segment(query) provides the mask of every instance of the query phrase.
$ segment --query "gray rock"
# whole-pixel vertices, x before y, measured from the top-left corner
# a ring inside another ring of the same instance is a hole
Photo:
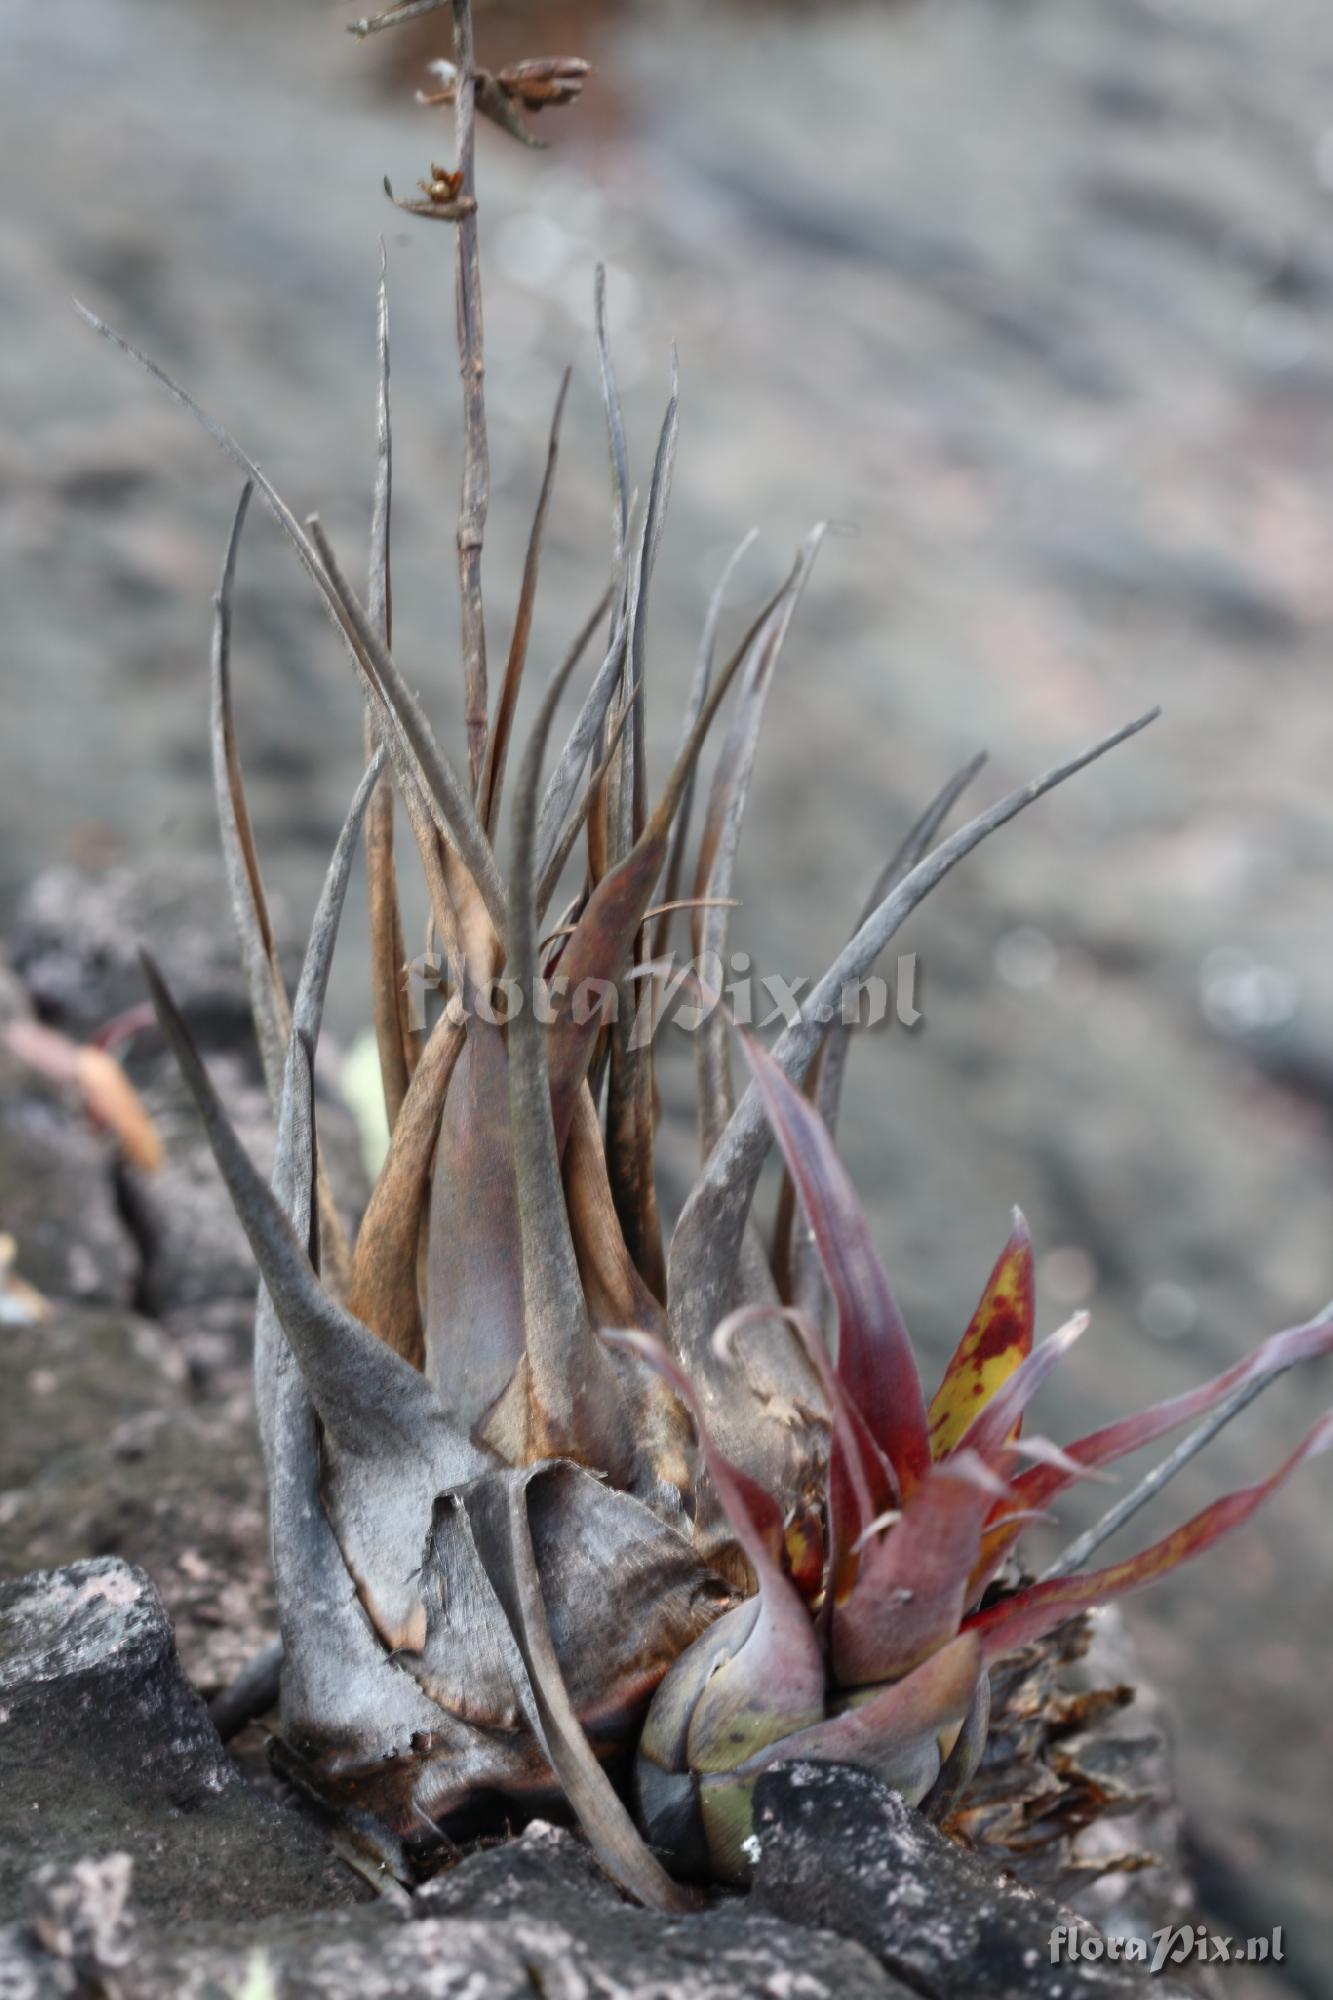
[[[130,1963],[134,1949],[128,1902],[134,1863],[126,1853],[114,1853],[99,1861],[84,1858],[68,1867],[48,1863],[36,1871],[30,1886],[32,1904],[29,1927],[37,1944],[51,1957],[68,1961],[87,1977]]]
[[[144,1006],[147,997],[138,951],[145,944],[154,952],[214,1072],[218,1088],[246,1144],[263,1168],[272,1154],[272,1123],[258,1062],[244,979],[220,862],[173,857],[101,871],[59,866],[38,877],[27,894],[12,940],[13,962],[43,1017],[76,1038],[87,1037],[114,1017]],[[149,1016],[145,1028],[126,1043],[122,1058],[163,1138],[167,1159],[154,1174],[121,1166],[117,1182],[126,1225],[119,1233],[138,1252],[138,1304],[158,1318],[225,1299],[252,1299],[257,1281],[247,1243],[220,1191],[216,1170],[187,1094]],[[319,1105],[321,1149],[339,1205],[350,1220],[364,1205],[367,1189],[354,1121],[327,1081],[337,1058],[326,1048]]]
[[[519,1911],[533,1917],[559,1916],[575,1906],[626,1911],[624,1896],[601,1869],[586,1844],[569,1830],[535,1820],[513,1841],[481,1849],[424,1884],[413,1897],[412,1914],[418,1919],[452,1916],[482,1917],[501,1916]]]
[[[39,875],[25,895],[10,941],[11,959],[43,1017],[76,1038],[86,1039],[112,1018],[142,1004],[147,996],[138,954],[144,944],[152,949],[192,1023],[210,1045],[232,1043],[249,1035],[248,1001],[218,863],[174,853],[104,870],[59,865]]]
[[[135,1906],[145,1914],[180,1922],[332,1906],[357,1900],[366,1892],[332,1857],[321,1825],[250,1790],[228,1759],[200,1700],[183,1676],[162,1602],[146,1574],[108,1557],[0,1584],[0,1917],[16,1917],[29,1905],[28,1876],[37,1867],[122,1851],[135,1859]]]
[[[0,1573],[58,1567],[90,1556],[115,1555],[149,1570],[173,1620],[183,1662],[195,1684],[208,1694],[228,1681],[271,1636],[275,1626],[263,1476],[251,1405],[243,1393],[201,1406],[152,1404],[112,1425],[100,1441],[61,1452],[54,1446],[39,1478],[0,1499]]]
[[[57,1567],[92,1556],[116,1554],[150,1571],[172,1618],[182,1658],[194,1682],[209,1691],[229,1679],[270,1635],[274,1621],[263,1475],[247,1378],[235,1365],[208,1373],[208,1400],[191,1401],[195,1378],[187,1343],[142,1317],[109,1306],[84,1307],[61,1303],[41,1322],[6,1327],[0,1340],[0,1575]]]
[[[649,1990],[666,1994],[780,1993],[798,1964],[804,1992],[811,1997],[836,1988],[849,1996],[898,1994],[898,1984],[878,1970],[857,1946],[824,1934],[804,1936],[787,1924],[730,1899],[696,1917],[667,1920],[630,1905],[603,1873],[584,1843],[568,1831],[536,1821],[515,1841],[476,1853],[423,1887],[413,1900],[413,1917],[436,1931],[444,1914],[468,1918],[470,1928],[485,1918],[520,1956],[536,1959],[542,1990],[611,1995]],[[551,1959],[561,1969],[553,1986]]]
[[[72,1966],[52,1958],[43,1951],[25,1926],[0,1924],[0,2000],[73,2000],[79,1989],[79,1975]]]
[[[896,1794],[863,1771],[828,1765],[790,1764],[764,1775],[755,1791],[755,1828],[761,1847],[752,1902],[760,1909],[855,1939],[911,1990],[938,2000],[1015,2000],[1039,1992],[1049,2000],[1106,2000],[1148,1991],[1135,1966],[1089,1959],[1051,1963],[1052,1934],[1079,1924],[1067,1909],[1001,1879],[940,1836]],[[1157,1977],[1150,1989],[1164,2000],[1181,2000],[1183,1988]]]
[[[129,1304],[137,1281],[139,1260],[134,1242],[117,1211],[114,1178],[114,1147],[107,1138],[94,1132],[74,1095],[41,1076],[0,1044],[0,1220],[17,1245],[16,1269],[27,1282],[48,1296]]]
[[[56,1302],[46,1318],[8,1325],[0,1342],[0,1489],[9,1489],[11,1512],[21,1488],[53,1473],[66,1454],[89,1449],[104,1451],[149,1413],[176,1413],[182,1405],[185,1365],[159,1327],[122,1307]],[[0,1568],[32,1569],[32,1561],[6,1564],[5,1508],[0,1500]]]
[[[144,1309],[156,1317],[186,1312],[225,1299],[247,1301],[252,1308],[256,1287],[255,1265],[247,1240],[226,1199],[210,1149],[174,1063],[159,1047],[139,1088],[163,1138],[167,1155],[159,1170],[149,1173],[127,1167],[122,1172],[123,1206],[139,1246],[143,1267],[140,1297]],[[271,1165],[273,1133],[267,1095],[253,1064],[242,1052],[210,1055],[209,1070],[245,1145],[265,1173]]]
[[[205,2000],[205,1996],[239,1992],[246,1977],[286,2000],[439,2000],[484,1993],[487,1999],[614,2000],[651,1995],[657,2000],[771,2000],[797,1994],[806,2000],[907,2000],[907,1989],[885,1976],[864,1951],[839,1939],[803,1933],[770,1918],[741,1915],[669,1922],[632,1912],[604,1915],[573,1906],[558,1919],[517,1914],[501,1921],[432,1919],[394,1927],[358,1917],[349,1922],[266,1926],[244,1941],[142,1945],[134,1968],[134,2000]],[[257,1983],[265,1973],[272,1987]]]
[[[906,2000],[907,1989],[881,1971],[861,1947],[830,1935],[800,1931],[732,1902],[693,1918],[668,1920],[626,1905],[573,1835],[535,1824],[517,1841],[472,1855],[439,1881],[414,1906],[415,1922],[399,1923],[383,1903],[345,1911],[271,1918],[245,1927],[200,1922],[163,1931],[140,1924],[130,1938],[123,1920],[123,1857],[46,1875],[37,1887],[30,1931],[0,1934],[0,1994],[7,1995],[6,1976],[56,1980],[73,1963],[111,2000],[185,2000],[246,1992],[282,1994],[284,2000],[397,2000],[469,1994],[531,1996],[535,1990],[553,2000],[619,2000],[650,1993],[662,2000],[779,2000],[798,1993],[802,2000]],[[55,1983],[14,1987],[25,1998],[70,1990]]]

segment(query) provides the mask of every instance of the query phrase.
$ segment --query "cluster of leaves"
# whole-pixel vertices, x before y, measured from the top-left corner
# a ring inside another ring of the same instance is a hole
[[[936,1811],[958,1796],[984,1744],[989,1661],[1211,1544],[1332,1435],[1327,1421],[1266,1484],[1229,1498],[1130,1562],[997,1594],[995,1582],[1024,1521],[1071,1480],[1201,1414],[1218,1423],[1277,1370],[1333,1345],[1329,1316],[1284,1336],[1214,1383],[1061,1451],[1019,1438],[1023,1409],[1079,1326],[1034,1349],[1031,1250],[1018,1226],[932,1406],[832,1138],[848,1041],[835,1007],[934,885],[993,831],[1152,719],[1143,716],[939,837],[979,758],[944,786],[880,876],[853,933],[770,1053],[749,1044],[750,1086],[736,1095],[727,1017],[715,1007],[696,1038],[701,1170],[669,1235],[656,1203],[654,1049],[631,1034],[638,996],[667,960],[674,911],[689,907],[696,954],[725,954],[736,852],[765,702],[823,531],[816,530],[724,664],[717,643],[733,558],[710,606],[677,756],[660,794],[649,793],[645,751],[646,608],[671,485],[678,417],[674,380],[643,509],[636,513],[599,285],[598,346],[613,474],[612,580],[545,690],[515,775],[506,849],[501,814],[558,449],[562,384],[504,674],[490,702],[480,566],[488,495],[473,149],[486,78],[473,61],[469,0],[453,0],[456,161],[426,184],[425,211],[454,223],[465,438],[458,548],[467,766],[449,760],[394,649],[390,572],[392,472],[387,311],[381,287],[379,449],[367,598],[358,597],[316,516],[303,524],[237,444],[141,355],[246,473],[218,601],[213,662],[213,760],[225,855],[278,1135],[271,1185],[245,1154],[156,967],[147,976],[262,1274],[255,1366],[282,1640],[281,1754],[304,1781],[423,1840],[484,1795],[517,1806],[563,1791],[607,1866],[642,1899],[669,1908],[689,1900],[676,1875],[744,1876],[750,1787],[767,1762],[794,1753],[863,1763]],[[257,489],[329,611],[365,700],[368,764],[333,856],[294,1000],[281,981],[241,776],[230,694],[231,611],[240,530]],[[370,981],[391,1144],[359,1232],[349,1244],[322,1180],[315,1123],[314,1054],[348,874],[364,829],[370,885]],[[437,1017],[420,1031],[408,1009],[394,844],[400,812],[419,859],[446,971]],[[489,82],[511,105],[569,101],[583,70],[564,61],[522,66]],[[606,647],[547,781],[547,745],[565,688],[608,618]],[[751,1218],[756,1184],[775,1133],[789,1176],[770,1253]],[[701,751],[728,693],[734,694],[690,878],[690,812]],[[470,1003],[504,973],[523,995],[548,994],[502,1023]],[[606,1768],[636,1748],[638,1824]],[[572,901],[548,930],[556,890],[573,873]],[[619,999],[603,1012],[576,1004],[591,989]],[[826,1297],[837,1325],[830,1353],[820,1323]]]
[[[928,1409],[907,1334],[855,1194],[820,1114],[759,1045],[746,1039],[751,1068],[816,1242],[835,1305],[838,1360],[831,1362],[821,1332],[798,1310],[786,1309],[818,1371],[832,1425],[823,1504],[795,1517],[716,1450],[691,1385],[671,1357],[641,1334],[619,1338],[662,1370],[692,1410],[711,1481],[755,1570],[757,1596],[725,1617],[670,1671],[649,1712],[637,1760],[639,1796],[646,1829],[685,1866],[730,1881],[744,1881],[751,1857],[750,1797],[756,1777],[777,1760],[796,1757],[862,1765],[941,1819],[959,1803],[986,1746],[992,1663],[1092,1608],[1157,1579],[1247,1521],[1303,1461],[1333,1445],[1333,1415],[1324,1417],[1270,1478],[1220,1500],[1136,1555],[1100,1569],[1075,1573],[1068,1557],[1042,1580],[992,1591],[1026,1523],[1071,1483],[1209,1413],[1232,1413],[1280,1372],[1333,1350],[1333,1313],[1273,1337],[1247,1359],[1200,1387],[1061,1447],[1021,1436],[1025,1408],[1088,1323],[1082,1314],[1034,1348],[1033,1248],[1021,1214]],[[764,1308],[740,1311],[718,1331],[724,1345]],[[1157,1491],[1160,1473],[1137,1497]]]

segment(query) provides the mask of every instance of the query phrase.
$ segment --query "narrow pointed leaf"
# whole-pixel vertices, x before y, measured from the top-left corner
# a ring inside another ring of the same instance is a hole
[[[396,1120],[389,1149],[357,1235],[347,1304],[350,1312],[414,1367],[424,1367],[425,1350],[418,1282],[418,1247],[431,1187],[430,1168],[447,1091],[465,1037],[462,1024],[445,1015],[437,1021],[416,1068]]]
[[[481,1482],[461,1495],[482,1565],[498,1602],[517,1659],[511,1670],[528,1704],[530,1720],[598,1858],[616,1880],[650,1908],[679,1913],[696,1907],[698,1898],[672,1881],[646,1846],[592,1750],[565,1687],[548,1622],[527,1513],[526,1479]]]
[[[665,1297],[665,1258],[654,1171],[655,1097],[652,1039],[638,1032],[636,996],[651,1007],[651,989],[638,997],[622,975],[617,1019],[610,1026],[605,1117],[607,1171],[616,1208],[630,1255],[649,1289],[662,1301]],[[607,780],[616,803],[615,859],[631,850],[642,833],[647,816],[645,653],[648,597],[666,520],[678,433],[679,383],[673,350],[671,393],[658,440],[642,531],[640,556],[632,571],[628,610],[629,628],[625,671],[630,709],[630,730],[612,759]],[[628,965],[617,969],[630,974],[646,955],[647,933],[642,918],[627,948]],[[658,879],[665,861],[665,837],[658,866]]]
[[[382,751],[370,761],[335,845],[313,920],[291,1015],[278,1112],[272,1185],[275,1200],[310,1247],[312,1263],[323,1259],[324,1204],[319,1205],[318,1228],[310,1210],[310,1186],[321,1187],[313,1107],[313,1063],[320,1033],[331,968],[355,849],[368,803],[383,770]],[[282,1368],[286,1345],[274,1303],[262,1286],[256,1314],[255,1345],[256,1398],[262,1437],[269,1429],[274,1375]]]
[[[395,867],[393,790],[387,775],[378,785],[368,808],[366,823],[367,882],[369,913],[372,1010],[388,1127],[391,1135],[408,1089],[415,1052],[407,1015],[404,980],[406,956]],[[390,393],[390,350],[386,267],[382,247],[377,319],[379,367],[376,470],[372,506],[367,611],[387,650],[392,648],[391,526],[392,522],[392,435]],[[377,732],[369,711],[364,721],[367,756],[374,747]]]
[[[695,670],[682,723],[682,745],[687,742],[706,700],[713,673],[718,630],[728,587],[738,565],[757,538],[757,530],[751,529],[730,556],[708,604]],[[655,923],[649,954],[653,960],[666,958],[669,946],[672,911],[682,884],[697,771],[692,767],[684,788],[674,822],[660,901],[664,906]]]
[[[1240,1393],[1259,1394],[1268,1383],[1297,1364],[1333,1353],[1333,1311],[1332,1307],[1309,1322],[1272,1335],[1251,1354],[1207,1382],[1107,1426],[1063,1448],[1077,1469],[1071,1473],[1056,1465],[1036,1465],[1017,1475],[1011,1482],[1014,1512],[1043,1508],[1082,1473],[1088,1473],[1150,1445],[1186,1423],[1203,1417]],[[1020,1527],[1004,1512],[991,1521],[983,1546],[983,1567],[989,1577],[1017,1538]]]
[[[1204,1552],[1223,1537],[1246,1523],[1306,1460],[1333,1448],[1333,1415],[1328,1414],[1270,1478],[1212,1503],[1196,1516],[1138,1554],[1093,1572],[1035,1584],[967,1618],[967,1629],[978,1633],[988,1660],[1036,1640],[1079,1611],[1098,1606],[1169,1573],[1182,1562]]]
[[[987,752],[978,752],[946,782],[917,821],[881,873],[863,907],[857,928],[867,923],[894,890],[924,858],[956,803],[987,763]],[[852,1037],[850,1027],[837,1018],[829,1027],[820,1065],[816,1104],[830,1132],[836,1135],[843,1080]]]
[[[628,629],[623,615],[617,614],[608,647],[545,787],[538,822],[537,845],[542,880],[548,875],[554,855],[561,840],[566,818],[577,792],[581,774],[603,732],[604,723],[622,680]],[[610,600],[610,593],[600,601],[574,650],[579,658]]]
[[[607,748],[583,788],[544,866],[538,888],[537,905],[539,920],[543,919],[573,848],[605,784],[610,767],[632,713],[632,705],[625,701],[609,716],[610,734]],[[586,896],[581,894],[574,908],[573,919],[566,927],[571,935],[578,915],[586,905]]]
[[[245,792],[234,725],[230,665],[232,605],[238,547],[254,483],[247,480],[235,515],[215,608],[210,704],[214,787],[222,849],[262,1065],[275,1117],[279,1112],[292,1014],[279,963]],[[324,1254],[330,1288],[343,1295],[350,1277],[350,1250],[322,1165],[316,1161],[316,1185]],[[341,866],[344,884],[350,855],[343,851],[330,876]]]
[[[280,1097],[290,1022],[289,1001],[280,970],[247,802],[236,740],[231,688],[231,631],[237,556],[254,483],[247,479],[237,505],[216,598],[211,668],[211,731],[214,790],[222,848],[255,1029],[271,1103],[275,1111]]]
[[[606,268],[600,264],[596,267],[594,298],[596,339],[610,455],[614,549],[617,563],[627,546],[629,502],[627,458],[622,411],[610,351],[606,320]]]
[[[699,851],[694,888],[701,907],[693,925],[694,956],[703,964],[724,962],[727,952],[732,882],[766,701],[789,629],[827,528],[821,521],[810,534],[770,615],[755,635],[741,671],[736,704],[714,774]],[[701,1025],[695,1041],[701,1148],[706,1157],[734,1109],[728,1020],[722,1009],[713,1009]]]
[[[683,1301],[673,1314],[673,1330],[678,1349],[690,1363],[703,1349],[714,1325],[731,1304],[746,1223],[771,1138],[758,1088],[753,1083],[736,1108],[682,1211],[673,1236],[668,1261],[669,1290]],[[799,1019],[787,1027],[774,1046],[773,1057],[788,1079],[804,1077],[822,1039],[824,1020],[838,1012],[844,986],[863,977],[893,935],[929,892],[975,847],[1049,791],[1149,725],[1160,711],[1152,710],[1015,791],[947,838],[909,872],[856,934],[801,1003]]]
[[[543,698],[518,775],[511,845],[510,972],[522,1001],[508,1029],[509,1105],[521,1240],[525,1349],[524,1383],[534,1443],[547,1453],[573,1456],[627,1482],[632,1460],[632,1440],[626,1435],[620,1395],[605,1355],[593,1334],[575,1255],[561,1177],[559,1142],[553,1115],[546,1028],[537,1018],[535,1003],[539,974],[536,898],[536,825],[542,764],[551,722],[567,676],[557,675]]]
[[[383,753],[371,760],[334,848],[311,929],[291,1017],[279,1099],[271,1186],[274,1199],[315,1262],[319,1261],[319,1230],[311,1196],[319,1181],[313,1098],[313,1060],[321,1029],[330,972],[359,827],[383,768]],[[271,1489],[281,1484],[304,1493],[318,1481],[317,1455],[308,1395],[293,1360],[270,1292],[261,1284],[256,1311],[254,1363],[257,1413]],[[314,1530],[299,1521],[299,1507],[284,1531],[293,1547],[300,1548]]]
[[[838,1374],[851,1400],[865,1418],[874,1441],[886,1455],[904,1495],[911,1492],[931,1463],[924,1400],[911,1344],[850,1179],[817,1112],[755,1039],[743,1033],[741,1038],[758,1092],[814,1232],[838,1315]]]
[[[559,389],[548,442],[546,466],[528,543],[513,632],[495,717],[488,736],[480,795],[482,820],[491,839],[495,838],[510,738],[530,640],[544,533],[558,460],[560,428],[572,370],[566,369]]]
[[[152,959],[144,952],[143,964],[158,1018],[192,1094],[222,1176],[321,1420],[351,1451],[384,1452],[427,1447],[438,1420],[438,1405],[425,1380],[326,1295],[312,1270],[305,1246],[240,1142],[198,1054],[189,1031]]]

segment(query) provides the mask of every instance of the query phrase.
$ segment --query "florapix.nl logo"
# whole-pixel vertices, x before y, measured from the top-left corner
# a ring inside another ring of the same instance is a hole
[[[457,1017],[473,1016],[492,1026],[505,1026],[530,1004],[543,1026],[568,1021],[578,1028],[612,1026],[630,1012],[629,1048],[644,1048],[665,1025],[687,1034],[697,1033],[721,1007],[737,1025],[763,1030],[812,1019],[821,1025],[867,1030],[895,1022],[910,1030],[925,1019],[918,1002],[919,964],[917,953],[898,955],[890,979],[876,973],[841,983],[831,995],[805,977],[757,971],[747,953],[738,950],[725,961],[715,952],[684,961],[672,956],[640,964],[620,983],[590,976],[574,982],[558,966],[535,981],[530,995],[516,979],[500,976],[482,984],[468,979],[440,953],[428,950],[409,962],[407,972],[409,1023],[415,1032],[425,1031],[432,995],[443,994]]]

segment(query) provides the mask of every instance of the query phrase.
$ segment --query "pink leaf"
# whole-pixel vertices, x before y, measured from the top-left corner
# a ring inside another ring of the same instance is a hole
[[[997,1494],[1008,1493],[1005,1484],[973,1454],[957,1454],[931,1470],[905,1505],[900,1519],[881,1537],[866,1546],[854,1587],[845,1603],[835,1604],[832,1614],[832,1663],[837,1684],[849,1687],[899,1679],[957,1634],[966,1607],[969,1577],[977,1561],[983,1524]]]
[[[835,1302],[839,1322],[838,1374],[851,1400],[866,1419],[872,1438],[887,1456],[903,1494],[908,1496],[929,1469],[931,1458],[924,1397],[909,1339],[856,1194],[819,1114],[754,1038],[742,1032],[743,1045],[767,1114],[813,1232]]]
[[[1333,1311],[1332,1307],[1313,1320],[1270,1336],[1250,1355],[1204,1384],[1111,1424],[1065,1447],[1067,1458],[1075,1463],[1073,1472],[1056,1465],[1038,1465],[1018,1475],[1012,1482],[1013,1510],[1040,1509],[1078,1476],[1150,1445],[1183,1424],[1207,1414],[1245,1384],[1259,1385],[1301,1363],[1333,1352]],[[1006,1511],[992,1521],[985,1536],[979,1588],[994,1571],[1018,1536],[1019,1526]]]
[[[1037,1640],[1079,1611],[1098,1605],[1161,1577],[1248,1521],[1301,1463],[1333,1446],[1333,1416],[1330,1412],[1268,1480],[1220,1499],[1140,1553],[1091,1573],[1037,1583],[971,1616],[963,1628],[980,1634],[987,1660]]]

